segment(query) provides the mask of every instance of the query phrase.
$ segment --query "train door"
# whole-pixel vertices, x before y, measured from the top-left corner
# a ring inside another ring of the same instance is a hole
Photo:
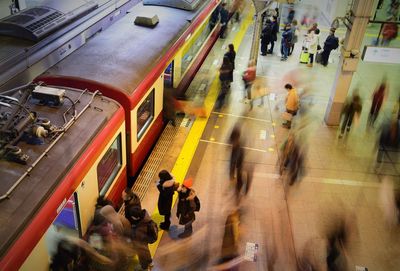
[[[174,61],[172,61],[167,67],[164,72],[164,88],[172,88],[173,86],[173,79],[174,65]]]
[[[58,242],[60,237],[65,236],[80,237],[82,236],[80,222],[77,193],[76,192],[67,200],[65,204],[59,212],[57,217],[52,224],[48,230],[46,234],[46,241],[49,252],[49,255],[53,255],[56,251]]]
[[[77,196],[75,192],[69,199],[64,201],[60,206],[58,211],[58,215],[41,239],[32,251],[19,270],[24,271],[32,270],[47,271],[51,258],[57,251],[57,247],[59,242],[63,237],[67,236],[80,237],[81,235]]]

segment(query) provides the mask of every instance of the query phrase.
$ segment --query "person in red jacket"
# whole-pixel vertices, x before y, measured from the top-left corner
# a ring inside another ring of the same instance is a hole
[[[397,38],[398,32],[398,27],[396,23],[395,24],[395,19],[394,17],[390,17],[388,20],[388,22],[383,25],[382,34],[382,40],[381,45],[384,46],[389,46],[390,42],[395,39]]]

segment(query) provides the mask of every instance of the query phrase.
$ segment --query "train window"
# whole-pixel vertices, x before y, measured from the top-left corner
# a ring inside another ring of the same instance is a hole
[[[154,88],[151,92],[142,103],[139,107],[137,111],[137,140],[139,140],[143,135],[147,129],[150,125],[154,117],[154,94],[155,90]]]
[[[188,42],[183,50],[182,58],[181,63],[181,74],[184,74],[186,70],[190,67],[190,65],[192,62],[196,57],[201,48],[206,41],[210,33],[210,31],[207,23],[205,23],[197,33]]]
[[[100,161],[97,167],[97,174],[99,190],[101,195],[105,195],[122,165],[122,159],[121,134],[119,134],[105,154]]]

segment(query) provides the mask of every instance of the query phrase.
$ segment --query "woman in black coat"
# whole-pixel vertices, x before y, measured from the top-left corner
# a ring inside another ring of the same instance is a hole
[[[170,226],[171,222],[170,221],[173,196],[176,189],[175,182],[173,178],[167,170],[163,170],[159,172],[159,181],[157,187],[160,192],[158,202],[158,208],[160,215],[164,215],[164,222],[160,223],[160,228],[164,230],[168,230]]]

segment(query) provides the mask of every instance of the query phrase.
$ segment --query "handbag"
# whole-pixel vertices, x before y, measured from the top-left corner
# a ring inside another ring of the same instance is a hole
[[[292,120],[293,116],[291,113],[285,111],[285,112],[282,113],[282,119],[290,122]]]

